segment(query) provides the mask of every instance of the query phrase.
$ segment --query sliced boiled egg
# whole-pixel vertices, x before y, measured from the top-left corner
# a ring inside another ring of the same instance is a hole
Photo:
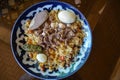
[[[72,12],[66,10],[62,10],[64,11],[60,11],[58,14],[58,17],[61,22],[66,23],[71,23],[75,22],[76,18],[76,15]]]
[[[36,57],[39,62],[43,63],[47,61],[47,56],[44,54],[40,53],[39,55],[38,53]]]

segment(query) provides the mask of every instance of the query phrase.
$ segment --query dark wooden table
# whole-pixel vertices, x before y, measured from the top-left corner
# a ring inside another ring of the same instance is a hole
[[[119,26],[120,20],[120,18],[119,13],[120,15],[119,5],[120,1],[118,0],[78,0],[78,2],[74,2],[77,0],[60,0],[68,3],[74,6],[80,10],[85,16],[87,18],[93,32],[93,45],[91,54],[87,62],[86,63],[78,72],[71,76],[65,79],[66,80],[110,80],[110,77],[112,73],[116,63],[120,55],[119,53],[120,45],[120,36],[119,38],[120,30]],[[3,11],[3,12],[0,16],[0,80],[18,80],[22,77],[25,77],[26,75],[24,71],[19,67],[14,58],[11,51],[10,46],[10,36],[11,30],[13,26],[14,22],[19,15],[24,10],[28,7],[34,4],[34,3],[41,2],[41,0],[20,0],[22,2],[15,2],[17,3],[12,2],[10,3],[11,0],[8,0],[10,5],[3,10],[0,7],[0,11]],[[27,75],[31,80],[38,80],[32,77]],[[18,1],[20,1],[19,0],[15,0]],[[1,6],[1,2],[0,4]]]

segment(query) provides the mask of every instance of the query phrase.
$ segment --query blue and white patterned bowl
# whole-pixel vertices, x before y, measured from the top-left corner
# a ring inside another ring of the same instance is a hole
[[[37,78],[42,79],[62,79],[67,77],[73,74],[77,71],[83,66],[87,59],[90,53],[92,44],[92,37],[91,30],[87,21],[83,14],[78,10],[71,5],[67,3],[63,2],[55,1],[44,1],[46,2],[42,2],[35,4],[27,9],[19,16],[14,25],[12,30],[11,37],[11,48],[14,56],[17,62],[21,68],[31,75]],[[24,25],[26,21],[26,20],[31,19],[33,18],[35,14],[41,11],[46,10],[50,11],[51,10],[57,10],[55,9],[64,10],[70,10],[74,12],[80,20],[82,22],[83,26],[83,30],[84,30],[86,34],[86,38],[85,36],[84,41],[82,47],[80,49],[78,56],[75,57],[76,61],[71,64],[70,67],[69,67],[65,69],[61,69],[56,71],[50,72],[48,70],[45,72],[40,71],[39,67],[38,66],[37,61],[30,60],[27,54],[26,55],[27,51],[26,53],[22,48],[22,46],[26,43],[24,37],[25,37],[24,30]]]

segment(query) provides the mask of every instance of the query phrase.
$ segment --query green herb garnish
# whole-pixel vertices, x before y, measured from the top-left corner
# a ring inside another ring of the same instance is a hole
[[[24,50],[30,52],[42,52],[42,47],[38,45],[26,44],[24,44],[23,47]]]

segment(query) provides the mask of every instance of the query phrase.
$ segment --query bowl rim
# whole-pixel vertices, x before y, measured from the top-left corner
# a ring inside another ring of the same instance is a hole
[[[13,40],[13,34],[16,24],[22,15],[29,9],[33,7],[42,3],[46,3],[46,2],[55,2],[55,3],[61,3],[70,6],[72,9],[76,10],[84,19],[86,22],[90,31],[90,37],[91,37],[91,45],[90,45],[89,52],[87,53],[86,57],[83,63],[81,64],[81,66],[78,67],[76,70],[71,73],[72,73],[66,76],[63,77],[57,78],[56,79],[63,79],[68,77],[76,73],[78,70],[80,70],[86,62],[87,61],[92,49],[92,31],[90,27],[90,26],[85,16],[83,15],[82,12],[79,10],[77,8],[70,4],[62,1],[58,1],[56,0],[56,1],[52,1],[52,0],[51,1],[41,1],[41,2],[39,2],[32,5],[25,9],[19,16],[14,23],[13,28],[12,28],[12,31],[11,30],[10,45],[11,45],[11,50],[12,50],[12,53],[17,63],[25,72],[34,77],[39,79],[48,79],[48,80],[51,80],[51,79],[48,78],[43,78],[41,77],[40,76],[38,77],[38,76],[36,76],[36,75],[29,72],[29,71],[24,68],[24,66],[21,65],[21,63],[18,61],[17,57],[15,56],[15,52],[14,52],[12,41]],[[53,80],[53,79],[52,80]]]

